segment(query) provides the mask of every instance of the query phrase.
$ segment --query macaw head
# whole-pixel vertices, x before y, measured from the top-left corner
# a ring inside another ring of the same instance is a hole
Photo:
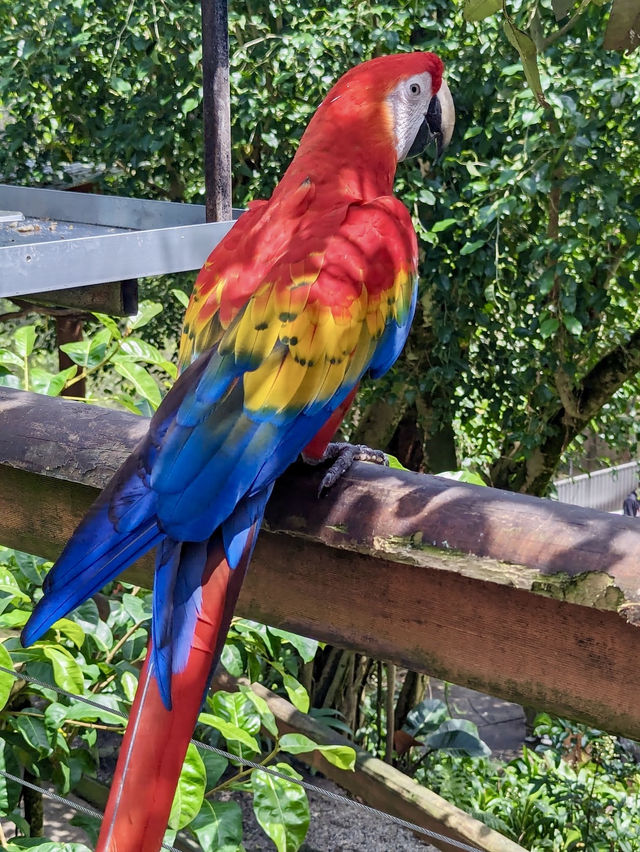
[[[361,155],[386,150],[396,162],[421,153],[432,142],[439,155],[451,139],[455,121],[455,109],[449,89],[443,77],[444,64],[436,54],[427,51],[378,57],[356,66],[343,75],[328,93],[309,126],[301,147],[313,146],[319,139],[335,156],[341,151],[357,152]]]

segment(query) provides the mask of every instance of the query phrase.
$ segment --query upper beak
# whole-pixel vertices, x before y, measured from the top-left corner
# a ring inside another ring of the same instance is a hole
[[[451,139],[455,123],[455,108],[450,91],[446,82],[443,79],[439,91],[430,101],[425,120],[432,137],[436,141],[437,155],[439,158]]]

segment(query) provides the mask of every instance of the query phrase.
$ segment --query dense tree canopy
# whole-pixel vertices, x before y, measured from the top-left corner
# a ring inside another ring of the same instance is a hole
[[[291,156],[308,117],[333,80],[351,64],[380,53],[417,48],[436,50],[444,58],[458,111],[458,126],[447,158],[435,168],[426,160],[401,165],[396,188],[414,215],[422,245],[422,279],[419,309],[407,352],[388,379],[366,387],[350,427],[360,438],[392,447],[407,463],[436,471],[471,463],[494,485],[543,494],[563,453],[590,423],[612,443],[635,447],[640,431],[635,416],[640,351],[638,209],[640,205],[640,60],[602,49],[605,9],[596,5],[570,7],[572,25],[559,34],[548,6],[516,6],[508,18],[539,44],[538,66],[545,104],[527,86],[520,62],[496,15],[476,24],[463,21],[462,8],[448,0],[389,4],[254,0],[230,5],[234,202],[268,194]],[[203,198],[199,7],[170,0],[92,5],[81,0],[53,0],[46,9],[18,0],[0,6],[0,106],[3,118],[0,172],[23,184],[42,179],[45,167],[57,174],[68,161],[102,162],[109,171],[104,180],[108,192],[191,201]]]

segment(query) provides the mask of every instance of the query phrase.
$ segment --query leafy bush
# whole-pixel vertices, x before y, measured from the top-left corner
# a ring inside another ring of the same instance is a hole
[[[83,775],[95,775],[99,768],[104,736],[119,734],[136,691],[139,668],[145,653],[151,606],[151,593],[124,583],[113,583],[109,596],[98,595],[75,610],[73,619],[60,619],[41,641],[24,650],[17,637],[41,592],[40,587],[48,564],[36,558],[0,547],[0,666],[17,671],[41,683],[24,682],[0,670],[0,729],[0,769],[19,776],[23,772],[37,783],[50,782],[62,796],[75,789],[82,795]],[[197,739],[228,752],[231,758],[190,745],[174,802],[166,838],[171,843],[179,829],[185,829],[197,838],[204,851],[217,849],[224,836],[230,852],[242,849],[242,818],[238,803],[211,798],[222,790],[239,790],[252,794],[256,819],[281,852],[294,852],[304,840],[310,819],[305,790],[291,780],[300,777],[286,757],[319,749],[329,761],[345,769],[354,768],[354,750],[339,746],[319,746],[305,736],[293,733],[280,735],[268,705],[247,686],[240,685],[238,692],[219,691],[208,696],[196,730]],[[296,677],[301,666],[315,655],[316,642],[240,619],[234,622],[224,660],[237,674],[247,671],[263,679],[269,671],[269,684],[288,695],[303,712],[308,708],[308,695]],[[22,786],[0,775],[0,815],[28,837],[31,827],[18,807]],[[235,764],[233,755],[276,769],[284,778]],[[74,819],[96,840],[98,821],[80,814]],[[98,702],[104,709],[98,709],[48,687],[47,683]],[[44,852],[50,848],[46,839],[32,839],[28,845]],[[15,841],[16,848],[27,848],[20,839]]]

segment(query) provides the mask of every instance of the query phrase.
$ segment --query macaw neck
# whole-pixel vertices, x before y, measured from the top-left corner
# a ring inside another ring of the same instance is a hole
[[[352,201],[369,201],[377,197],[391,194],[397,163],[397,156],[389,112],[385,104],[376,104],[350,112],[346,102],[324,102],[311,121],[293,160],[276,191],[289,191],[308,179],[313,185],[318,201],[330,198]]]

